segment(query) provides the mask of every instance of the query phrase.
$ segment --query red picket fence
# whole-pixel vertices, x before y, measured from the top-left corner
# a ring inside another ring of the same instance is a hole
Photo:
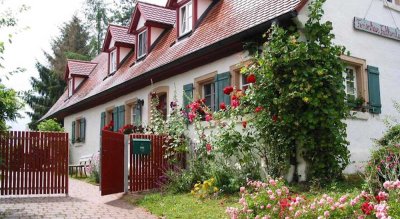
[[[161,187],[160,186],[160,181],[164,174],[166,170],[167,170],[175,167],[169,164],[167,159],[164,157],[165,151],[164,145],[166,136],[157,135],[137,134],[131,134],[129,140],[130,138],[130,143],[132,139],[151,139],[151,149],[149,155],[138,154],[134,154],[132,148],[134,147],[130,144],[130,154],[129,175],[130,177],[129,188],[131,192],[142,191]],[[185,155],[180,154],[178,157],[180,167],[184,168],[185,164]]]
[[[0,166],[0,195],[17,195],[40,194],[68,194],[68,133],[32,132],[9,131],[0,133],[0,155],[2,162]]]

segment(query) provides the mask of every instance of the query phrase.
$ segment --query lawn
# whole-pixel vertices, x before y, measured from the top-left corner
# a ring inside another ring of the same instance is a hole
[[[72,175],[74,176],[70,176],[71,178],[86,182],[87,183],[97,186],[99,186],[99,183],[96,183],[94,179],[95,178],[89,177],[83,177]]]
[[[226,218],[227,216],[224,210],[229,206],[238,206],[237,201],[239,196],[230,196],[220,197],[217,199],[207,199],[202,201],[190,194],[173,194],[153,193],[145,196],[141,199],[136,202],[136,204],[148,210],[153,214],[161,217],[172,218],[196,218],[200,219],[202,218],[206,219],[211,218]]]

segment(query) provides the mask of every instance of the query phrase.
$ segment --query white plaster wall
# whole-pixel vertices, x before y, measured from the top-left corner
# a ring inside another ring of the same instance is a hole
[[[131,50],[131,48],[129,48],[121,47],[120,50],[120,62],[126,57]]]
[[[332,21],[333,25],[333,31],[336,36],[334,42],[345,46],[352,56],[365,59],[368,65],[379,67],[380,73],[380,83],[382,107],[382,114],[378,115],[367,113],[367,120],[360,120],[350,119],[346,121],[348,126],[347,130],[348,140],[350,143],[349,147],[351,154],[351,159],[354,163],[349,166],[346,170],[347,174],[357,171],[364,161],[369,159],[370,152],[373,148],[373,139],[380,138],[386,129],[383,123],[383,119],[388,115],[398,115],[393,106],[393,100],[400,101],[400,63],[399,61],[400,41],[390,39],[353,29],[353,20],[355,16],[369,20],[378,23],[393,27],[396,27],[392,17],[393,15],[398,25],[400,25],[400,12],[393,10],[391,14],[389,8],[385,6],[383,1],[378,0],[374,0],[368,13],[367,12],[371,1],[359,0],[334,0],[325,2],[324,9],[325,11],[324,20]],[[307,9],[306,5],[300,14],[299,19],[303,23],[306,21]]]
[[[152,46],[155,41],[156,41],[163,31],[163,29],[162,28],[152,27],[151,28],[151,44]]]
[[[86,118],[86,139],[85,143],[77,143],[73,145],[70,145],[70,163],[78,163],[80,157],[97,152],[100,148],[100,122],[101,112],[104,112],[106,108],[124,105],[126,101],[135,98],[143,99],[145,102],[143,108],[143,123],[147,125],[149,116],[148,113],[149,109],[148,96],[152,89],[151,85],[144,88],[115,99],[114,100],[76,114],[71,115],[64,118],[64,123],[65,131],[69,133],[71,139],[72,121],[82,117]],[[162,86],[169,86],[169,98],[170,102],[173,98],[175,89],[176,86],[177,99],[181,106],[183,99],[182,101],[183,86],[194,82],[194,78],[213,72],[223,73],[229,71],[231,66],[238,64],[246,59],[245,55],[242,53],[236,53],[236,54],[223,58],[207,65],[196,68],[187,72],[170,78],[161,82],[156,83],[152,86],[155,88]],[[105,80],[113,80],[112,77]]]
[[[211,0],[198,0],[197,19],[199,19],[203,14],[212,2]]]
[[[139,21],[138,20],[138,25],[136,29],[137,30],[143,27],[145,23],[145,20],[143,16],[141,14]]]
[[[84,79],[84,78],[79,77],[75,77],[75,84],[74,89],[75,89],[81,84]]]
[[[115,44],[115,40],[113,39],[112,38],[109,46],[109,49],[113,48]]]

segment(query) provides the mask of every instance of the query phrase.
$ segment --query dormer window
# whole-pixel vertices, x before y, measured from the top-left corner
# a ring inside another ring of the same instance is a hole
[[[138,34],[138,54],[137,58],[139,59],[143,57],[147,54],[147,30],[144,30],[144,31]]]
[[[116,71],[117,69],[117,56],[116,51],[118,50],[113,50],[110,54],[110,74]]]
[[[190,0],[190,2],[181,7],[179,11],[180,11],[179,18],[180,16],[180,36],[181,36],[190,32],[191,30],[192,32],[192,24],[193,20],[192,11],[193,13],[192,7],[192,3]]]
[[[68,81],[68,97],[71,97],[73,94],[73,88],[74,90],[73,85],[73,78],[70,78]]]

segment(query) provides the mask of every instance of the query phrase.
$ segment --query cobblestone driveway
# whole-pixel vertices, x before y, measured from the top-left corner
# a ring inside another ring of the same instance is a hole
[[[101,197],[97,186],[69,178],[69,197],[63,196],[39,197],[0,197],[0,218],[4,217],[7,218],[121,218],[144,219],[151,219],[156,218],[142,209],[131,205],[121,200],[122,194],[118,194],[105,196]]]

